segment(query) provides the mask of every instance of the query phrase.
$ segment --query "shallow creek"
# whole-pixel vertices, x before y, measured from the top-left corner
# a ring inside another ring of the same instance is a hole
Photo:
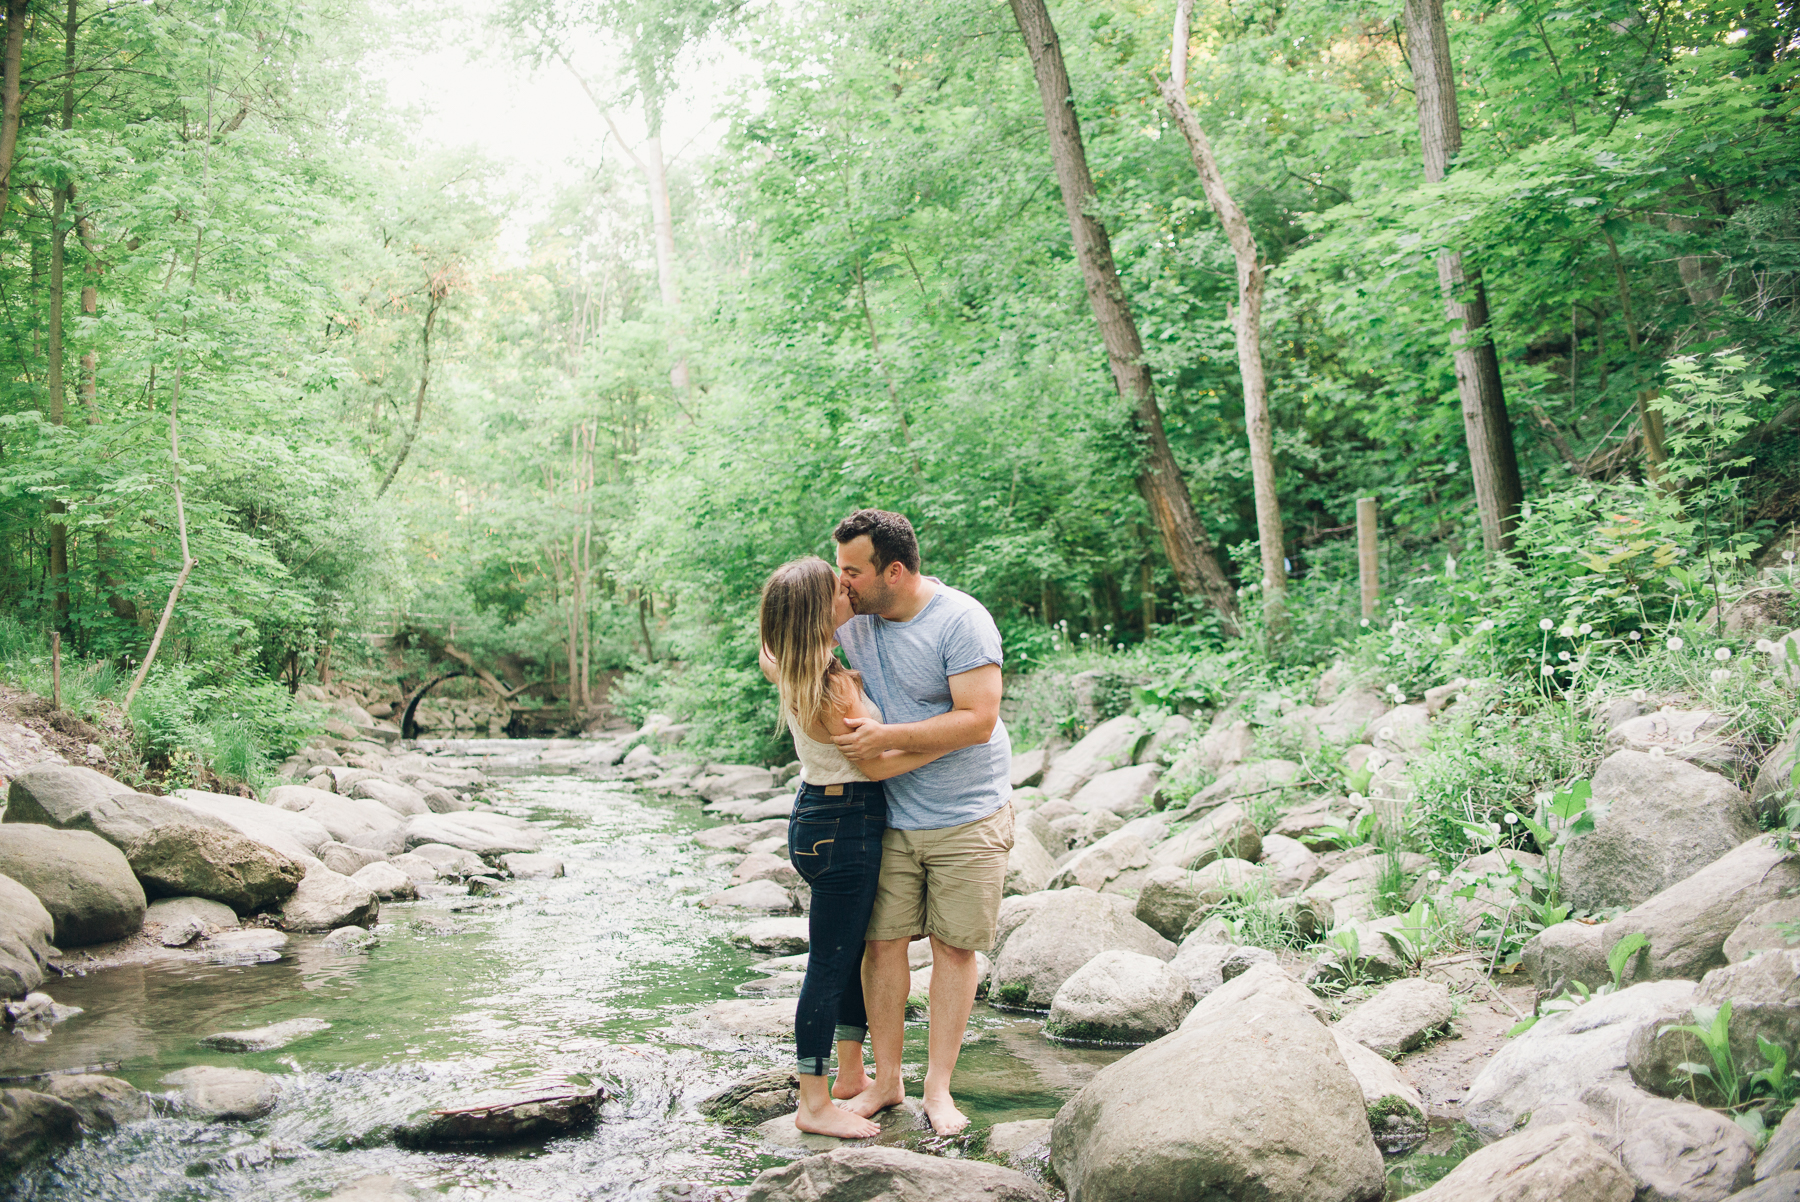
[[[318,1198],[370,1174],[390,1173],[451,1199],[650,1199],[672,1183],[740,1184],[796,1154],[698,1116],[694,1103],[748,1073],[787,1064],[791,1046],[671,1025],[676,1018],[760,978],[749,966],[766,957],[731,946],[727,938],[747,917],[701,909],[696,901],[729,881],[688,835],[714,823],[694,801],[642,796],[628,785],[571,775],[512,779],[507,810],[550,827],[546,848],[566,863],[561,880],[512,882],[495,898],[446,897],[384,905],[379,944],[365,952],[333,953],[315,936],[295,936],[277,962],[246,964],[171,963],[106,969],[47,985],[58,1002],[83,1008],[40,1042],[0,1039],[0,1077],[94,1065],[154,1093],[163,1074],[198,1062],[254,1068],[282,1076],[285,1091],[273,1116],[252,1123],[222,1125],[161,1116],[74,1149],[12,1184],[14,1198],[123,1201]],[[1094,1073],[1126,1050],[1070,1047],[1044,1040],[1039,1020],[978,1005],[958,1071],[957,1096],[978,1125],[1049,1116]],[[418,1152],[397,1148],[387,1136],[393,1125],[433,1108],[467,1106],[587,1078],[604,1080],[616,1093],[590,1131],[497,1152]],[[226,1055],[199,1045],[206,1034],[303,1017],[324,1019],[331,1028],[267,1054]],[[1442,1173],[1395,1163],[1393,1198]],[[922,1074],[925,1025],[909,1023],[908,1064]]]

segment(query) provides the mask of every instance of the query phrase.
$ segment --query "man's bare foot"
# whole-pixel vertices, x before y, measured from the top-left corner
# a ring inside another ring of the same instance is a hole
[[[852,1100],[869,1088],[872,1082],[867,1075],[863,1065],[859,1064],[853,1069],[841,1069],[831,1086],[830,1097],[841,1100]]]
[[[795,1115],[795,1125],[800,1131],[848,1139],[868,1138],[879,1134],[881,1129],[878,1124],[832,1104],[828,1104],[818,1108],[810,1108],[803,1102]]]
[[[845,1102],[844,1108],[852,1113],[865,1117],[871,1117],[883,1110],[902,1104],[905,1100],[904,1085],[898,1083],[887,1088],[872,1081],[865,1090]]]
[[[968,1126],[970,1121],[955,1105],[947,1094],[937,1098],[927,1096],[925,1103],[926,1114],[934,1132],[940,1136],[952,1136],[960,1133]]]

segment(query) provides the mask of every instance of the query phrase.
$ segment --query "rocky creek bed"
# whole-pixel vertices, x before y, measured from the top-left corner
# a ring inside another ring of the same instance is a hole
[[[1536,986],[1490,982],[1481,956],[1456,951],[1407,965],[1393,922],[1368,914],[1369,856],[1353,847],[1319,855],[1284,834],[1320,817],[1300,810],[1263,833],[1240,804],[1281,762],[1230,763],[1241,734],[1224,721],[1174,754],[1218,755],[1217,783],[1177,808],[1159,795],[1156,738],[1122,717],[1058,754],[1021,756],[1014,769],[1020,834],[996,947],[955,1086],[975,1125],[963,1139],[935,1139],[912,1109],[891,1111],[872,1146],[842,1148],[792,1131],[787,1071],[808,897],[781,851],[790,795],[780,773],[683,759],[648,729],[599,740],[448,742],[305,752],[265,802],[188,793],[163,800],[113,792],[84,769],[35,770],[14,781],[0,838],[5,914],[4,967],[16,977],[0,1054],[0,1120],[15,1198],[512,1198],[993,1198],[1258,1197],[1306,1199],[1581,1197],[1691,1200],[1795,1198],[1800,1124],[1787,1122],[1763,1151],[1718,1111],[1676,1098],[1659,1029],[1708,996],[1732,997],[1779,1038],[1800,978],[1800,955],[1727,940],[1751,911],[1790,890],[1793,857],[1753,831],[1643,905],[1695,943],[1679,963],[1702,982],[1641,965],[1623,987],[1508,1040],[1506,1030],[1558,981],[1593,977],[1591,936],[1538,938],[1526,958]],[[1280,954],[1233,943],[1210,907],[1253,878],[1288,922],[1362,931],[1360,984],[1345,990],[1331,950]],[[215,901],[132,902],[133,876],[157,894],[189,883]],[[908,1064],[923,1071],[923,1023],[909,1026]],[[929,993],[929,963],[920,961],[913,991]],[[1659,934],[1653,952],[1677,957],[1676,940]],[[1686,920],[1682,890],[1704,894]]]

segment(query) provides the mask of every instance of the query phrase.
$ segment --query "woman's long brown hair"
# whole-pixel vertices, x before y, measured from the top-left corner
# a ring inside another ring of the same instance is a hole
[[[841,664],[833,653],[833,601],[839,583],[834,570],[819,557],[806,557],[782,565],[771,574],[763,589],[760,611],[760,641],[777,663],[776,680],[783,716],[792,715],[801,731],[824,723],[829,705],[860,685],[856,675]]]

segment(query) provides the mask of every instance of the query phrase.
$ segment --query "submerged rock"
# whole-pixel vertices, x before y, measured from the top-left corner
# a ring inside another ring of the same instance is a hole
[[[600,1086],[593,1086],[529,1099],[461,1109],[433,1111],[426,1117],[394,1129],[395,1141],[405,1147],[421,1148],[470,1143],[493,1143],[542,1138],[583,1127],[593,1121],[599,1104],[607,1096]]]
[[[877,1198],[894,1202],[959,1202],[976,1199],[986,1202],[1049,1202],[1051,1195],[1032,1178],[1012,1169],[967,1159],[953,1159],[882,1146],[842,1147],[762,1172],[751,1185],[746,1202],[861,1202]]]
[[[254,1070],[197,1065],[171,1073],[160,1079],[162,1084],[174,1086],[180,1091],[178,1102],[182,1109],[199,1117],[223,1120],[240,1120],[260,1118],[274,1110],[280,1091],[280,1083],[277,1078]]]
[[[777,1116],[795,1111],[798,1104],[798,1076],[792,1068],[767,1071],[735,1083],[701,1101],[697,1107],[700,1113],[719,1122],[735,1126],[752,1126]]]
[[[0,1171],[13,1173],[35,1160],[79,1140],[82,1133],[82,1121],[79,1112],[67,1102],[44,1093],[22,1089],[0,1089]]]
[[[222,963],[244,963],[271,962],[279,959],[289,937],[283,931],[260,928],[224,931],[211,935],[199,949],[210,959]]]
[[[297,1018],[257,1028],[215,1033],[201,1038],[199,1043],[216,1050],[230,1052],[260,1052],[278,1049],[305,1037],[330,1029],[331,1023],[315,1018]]]
[[[83,1126],[88,1132],[103,1133],[120,1125],[148,1118],[151,1110],[148,1097],[127,1082],[117,1078],[95,1074],[76,1073],[55,1075],[42,1082],[41,1091],[69,1104],[80,1114]]]

